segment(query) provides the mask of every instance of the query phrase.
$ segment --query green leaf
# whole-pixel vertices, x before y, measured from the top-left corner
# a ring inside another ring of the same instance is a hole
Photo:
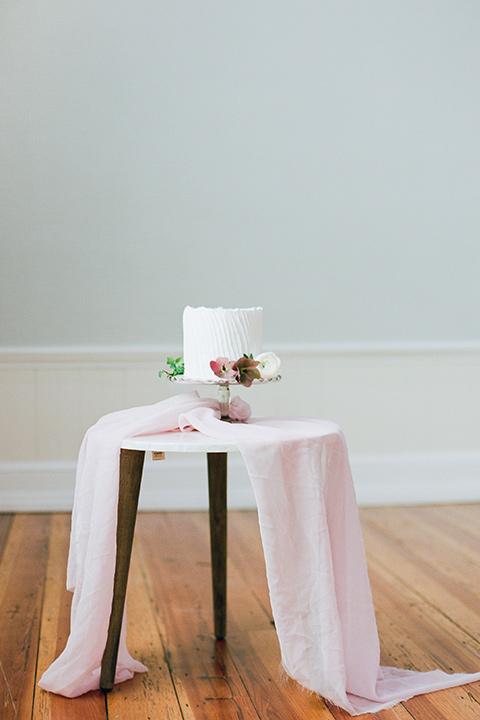
[[[159,372],[160,378],[164,373],[171,377],[184,374],[184,366],[183,357],[175,358],[168,356],[167,359],[167,365],[170,367],[171,371],[163,370]]]

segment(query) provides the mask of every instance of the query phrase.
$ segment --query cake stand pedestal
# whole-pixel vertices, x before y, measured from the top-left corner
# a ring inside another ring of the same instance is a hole
[[[218,398],[222,420],[231,421],[229,417],[230,395],[230,386],[237,386],[242,387],[241,383],[235,381],[229,380],[214,379],[210,380],[198,380],[186,378],[180,374],[175,376],[169,376],[169,380],[174,383],[192,385],[211,385],[218,386]],[[281,374],[268,379],[254,379],[252,385],[267,384],[281,380]]]

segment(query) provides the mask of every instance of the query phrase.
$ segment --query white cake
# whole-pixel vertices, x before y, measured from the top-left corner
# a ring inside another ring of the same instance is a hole
[[[236,309],[193,307],[187,306],[184,311],[183,318],[183,354],[185,369],[184,378],[201,381],[214,380],[215,376],[210,366],[210,362],[218,357],[225,357],[232,361],[236,361],[245,354],[256,356],[261,352],[262,334],[262,307]]]

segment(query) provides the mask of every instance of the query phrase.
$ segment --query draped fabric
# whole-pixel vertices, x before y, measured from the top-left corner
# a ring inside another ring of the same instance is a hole
[[[378,711],[418,694],[480,680],[480,674],[447,674],[437,670],[422,673],[380,666],[378,637],[361,530],[345,442],[341,429],[332,422],[308,418],[279,417],[252,419],[247,423],[231,424],[221,421],[217,402],[189,392],[156,404],[106,415],[86,433],[79,456],[66,587],[74,592],[71,617],[71,631],[64,651],[41,677],[40,687],[72,698],[99,687],[100,666],[107,635],[113,590],[120,445],[125,438],[169,431],[197,431],[211,437],[235,442],[242,453],[256,496],[272,609],[281,649],[282,664],[287,674],[305,687],[354,715]],[[115,682],[121,682],[146,669],[127,652],[124,617]]]

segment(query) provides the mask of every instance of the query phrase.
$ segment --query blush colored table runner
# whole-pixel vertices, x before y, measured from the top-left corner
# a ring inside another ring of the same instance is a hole
[[[354,715],[385,709],[411,696],[480,680],[480,674],[447,674],[439,670],[417,672],[380,666],[378,638],[362,536],[345,441],[340,428],[332,422],[307,418],[280,417],[252,419],[247,423],[230,424],[221,421],[217,400],[201,399],[196,393],[188,393],[148,406],[113,413],[100,419],[86,434],[79,455],[66,586],[73,591],[70,634],[65,649],[44,674],[39,683],[40,687],[72,698],[99,687],[101,662],[106,640],[112,600],[116,547],[116,530],[120,444],[127,437],[171,431],[198,431],[210,437],[235,442],[242,453],[256,496],[272,609],[280,644],[283,669],[297,682]],[[124,616],[115,682],[122,682],[147,669],[127,652]]]

